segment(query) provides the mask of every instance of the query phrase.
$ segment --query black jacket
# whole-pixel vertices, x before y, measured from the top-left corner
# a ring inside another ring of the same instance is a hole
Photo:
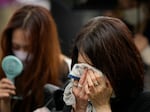
[[[126,99],[121,100],[115,99],[111,99],[111,106],[112,112],[150,112],[150,92],[142,92],[142,93],[137,96],[138,97]],[[66,106],[65,104],[63,112],[71,112],[72,107],[70,106]]]

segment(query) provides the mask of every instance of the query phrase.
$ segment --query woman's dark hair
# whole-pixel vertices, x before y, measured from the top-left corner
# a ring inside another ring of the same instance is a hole
[[[116,97],[121,98],[131,97],[136,95],[142,91],[143,89],[143,75],[144,73],[143,68],[143,64],[141,59],[140,54],[133,42],[132,38],[132,34],[124,23],[120,20],[116,18],[106,17],[95,17],[85,24],[79,33],[78,33],[77,37],[75,41],[75,45],[73,49],[72,60],[72,67],[77,61],[79,52],[82,56],[86,55],[85,59],[89,58],[93,65],[104,73],[110,82],[114,90]]]

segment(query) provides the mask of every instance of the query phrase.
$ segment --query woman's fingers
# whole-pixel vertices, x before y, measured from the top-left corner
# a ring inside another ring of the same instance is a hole
[[[0,89],[10,89],[14,90],[15,88],[15,86],[13,85],[11,85],[7,83],[0,83]]]
[[[77,87],[79,91],[81,90],[86,80],[86,76],[87,70],[85,70],[80,78],[80,80],[74,80],[73,85],[76,89]]]
[[[0,98],[10,97],[8,96],[13,95],[17,94],[15,92],[15,87],[13,83],[9,80],[5,78],[4,78],[0,80]]]
[[[74,80],[73,85],[73,92],[76,97],[82,100],[87,100],[88,99],[87,95],[85,91],[85,87],[84,87],[86,79],[87,70],[85,68],[85,70],[82,75],[79,81],[78,80]]]
[[[0,98],[7,97],[9,97],[11,95],[15,95],[16,94],[14,90],[8,90],[10,89],[5,90],[1,90],[0,88]]]
[[[85,69],[81,77],[80,78],[78,85],[80,87],[82,87],[86,80],[87,70],[88,69]]]
[[[5,78],[4,78],[0,80],[0,89],[10,89],[14,90],[15,88],[14,84],[9,80]]]
[[[105,76],[102,76],[96,72],[93,71],[89,69],[87,73],[87,85],[89,86],[86,86],[86,90],[85,88],[87,95],[88,93],[89,97],[91,97],[103,91],[106,87],[106,85]]]
[[[1,83],[6,83],[12,85],[13,84],[12,81],[8,80],[10,79],[4,78],[0,80]]]
[[[91,91],[95,91],[96,87],[100,85],[100,84],[103,82],[99,80],[103,78],[98,74],[98,73],[91,70],[88,70],[87,81],[88,86]]]

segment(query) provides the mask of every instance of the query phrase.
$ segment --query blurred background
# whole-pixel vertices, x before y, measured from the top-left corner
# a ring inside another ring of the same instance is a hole
[[[66,56],[70,57],[71,55],[71,49],[73,44],[73,40],[77,33],[85,22],[91,18],[97,16],[108,16],[115,17],[119,18],[125,22],[125,23],[131,31],[133,35],[133,39],[135,43],[141,54],[143,61],[145,69],[145,86],[146,90],[150,90],[150,45],[149,47],[150,39],[150,0],[0,0],[0,33],[1,33],[7,23],[8,19],[12,16],[11,15],[15,10],[23,5],[27,4],[31,4],[40,5],[45,7],[49,10],[53,17],[57,25],[58,32],[62,51]]]

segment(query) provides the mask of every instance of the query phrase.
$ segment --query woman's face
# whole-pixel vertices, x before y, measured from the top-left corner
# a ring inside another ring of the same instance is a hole
[[[23,30],[21,29],[17,29],[13,31],[12,36],[12,50],[18,50],[26,52],[28,52],[29,46],[29,42],[28,38],[25,37],[25,34]]]
[[[93,65],[89,58],[83,53],[81,54],[80,52],[78,55],[78,63],[86,63],[92,66]]]
[[[24,62],[26,59],[28,55],[29,51],[29,40],[26,36],[25,38],[25,34],[23,30],[21,29],[17,29],[13,31],[12,36],[12,50],[15,56],[17,56],[20,60]]]

